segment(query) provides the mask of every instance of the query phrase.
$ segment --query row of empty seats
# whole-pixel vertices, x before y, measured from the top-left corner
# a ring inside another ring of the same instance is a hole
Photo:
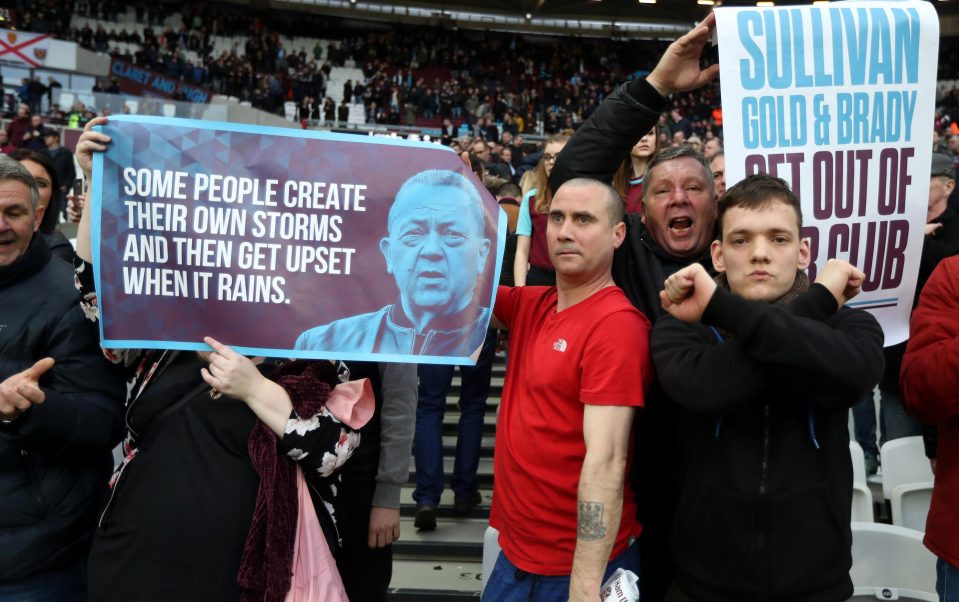
[[[882,470],[882,487],[883,497],[890,502],[893,524],[919,531],[924,531],[926,518],[930,505],[934,478],[929,462],[925,456],[922,437],[907,437],[886,442],[880,450]],[[854,474],[852,516],[854,521],[870,522],[874,520],[873,499],[866,477],[863,451],[857,442],[851,441],[850,448]]]

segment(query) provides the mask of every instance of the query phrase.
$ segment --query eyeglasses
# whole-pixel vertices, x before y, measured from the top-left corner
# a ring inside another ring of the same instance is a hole
[[[545,153],[543,155],[543,159],[545,163],[553,162],[557,159],[560,154],[560,153],[553,154]]]

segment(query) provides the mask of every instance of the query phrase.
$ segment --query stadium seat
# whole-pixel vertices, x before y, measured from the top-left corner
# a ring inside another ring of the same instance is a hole
[[[853,491],[851,521],[856,522],[872,522],[874,518],[873,501],[872,494],[867,482],[866,476],[864,452],[858,442],[850,441],[850,451],[853,468]]]
[[[135,116],[138,112],[139,104],[138,100],[132,99],[128,99],[124,101],[124,105],[128,108],[130,114]]]
[[[484,589],[490,575],[500,552],[500,547],[498,543],[498,538],[499,534],[498,530],[490,526],[487,529],[484,535],[483,548],[482,571],[482,583],[481,588]]]
[[[296,113],[296,103],[292,101],[285,101],[284,104],[284,114],[286,119],[290,121],[294,121]]]
[[[852,526],[853,543],[852,547],[853,563],[850,574],[855,590],[852,600],[858,602],[870,600],[889,600],[937,602],[939,597],[935,593],[936,557],[922,545],[922,533],[906,528],[878,523],[854,522]]]
[[[176,105],[169,103],[165,103],[162,108],[163,116],[166,117],[176,117]]]
[[[896,439],[886,442],[880,450],[882,466],[883,492],[885,497],[890,500],[893,524],[924,532],[926,516],[930,507],[934,477],[928,460],[925,455],[921,436]]]

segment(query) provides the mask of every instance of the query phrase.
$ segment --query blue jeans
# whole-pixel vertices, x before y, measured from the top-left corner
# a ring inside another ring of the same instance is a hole
[[[416,487],[412,496],[419,505],[438,506],[444,485],[442,433],[447,394],[452,384],[454,366],[421,364],[418,368],[419,385],[414,444],[414,454],[416,470]],[[456,500],[468,501],[472,499],[477,490],[476,480],[487,400],[489,392],[493,357],[496,341],[496,331],[491,329],[487,335],[476,366],[460,366],[462,384],[459,404],[460,408],[452,486]]]
[[[900,396],[897,392],[880,389],[880,419],[881,429],[880,446],[886,442],[900,438],[922,435],[922,426],[920,422],[905,412]]]
[[[876,428],[877,424],[876,415],[875,404],[872,391],[870,391],[864,399],[852,407],[855,439],[860,445],[863,450],[864,454],[878,458],[879,454],[876,437]]]
[[[45,571],[23,579],[8,581],[0,581],[0,600],[7,602],[86,602],[86,555],[84,554],[66,566],[53,570]]]
[[[482,602],[549,602],[564,601],[568,599],[570,582],[570,576],[544,576],[531,574],[521,571],[507,559],[504,553],[500,552],[482,595]],[[620,567],[639,575],[640,554],[638,542],[634,541],[628,548],[607,564],[606,571],[602,581],[605,582]],[[547,541],[542,545],[550,545]]]
[[[937,572],[936,591],[939,596],[940,602],[959,602],[959,568],[953,566],[941,558],[937,559]]]

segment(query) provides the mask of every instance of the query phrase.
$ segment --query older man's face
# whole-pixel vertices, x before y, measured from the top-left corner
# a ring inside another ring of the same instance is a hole
[[[22,256],[28,247],[35,231],[39,226],[42,212],[33,210],[30,199],[30,190],[25,183],[15,180],[7,180],[0,183],[0,267],[11,265]]]
[[[465,309],[471,302],[478,277],[483,271],[491,243],[485,238],[482,216],[473,205],[477,202],[461,189],[453,186],[437,186],[418,184],[407,188],[396,198],[394,210],[396,217],[390,227],[388,237],[381,240],[380,247],[386,259],[388,271],[394,275],[405,309],[409,312],[429,311],[442,315],[452,315]]]
[[[679,157],[657,164],[646,176],[644,184],[644,222],[654,241],[671,255],[682,258],[693,258],[702,254],[708,247],[713,238],[716,215],[716,204],[712,176],[698,160],[690,157]]]

